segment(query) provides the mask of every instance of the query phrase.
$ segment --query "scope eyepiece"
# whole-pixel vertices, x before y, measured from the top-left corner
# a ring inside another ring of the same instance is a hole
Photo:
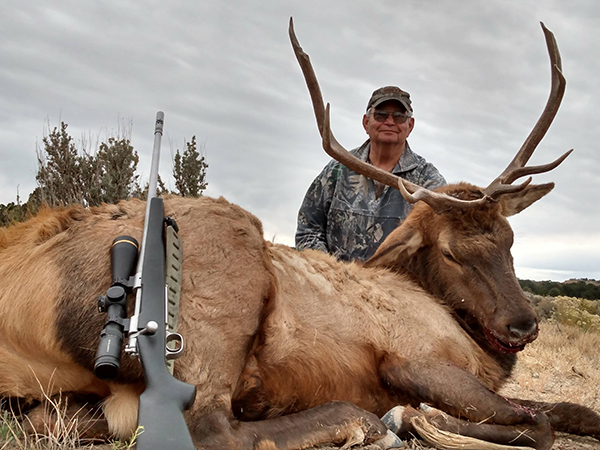
[[[119,284],[125,286],[129,285],[128,284],[129,277],[133,270],[137,259],[139,246],[137,240],[130,236],[118,236],[113,242],[111,253],[112,285]]]

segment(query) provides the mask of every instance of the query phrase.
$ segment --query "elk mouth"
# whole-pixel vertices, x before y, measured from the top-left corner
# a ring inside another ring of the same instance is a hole
[[[517,342],[508,342],[500,338],[491,330],[484,326],[483,327],[485,335],[488,342],[492,348],[499,352],[509,354],[513,354],[519,352],[523,350],[527,344],[531,342],[537,338],[537,333],[528,336],[521,340]]]
[[[519,340],[509,341],[502,337],[479,321],[476,317],[463,310],[459,310],[454,312],[456,313],[457,320],[465,330],[481,345],[485,343],[494,350],[500,353],[507,354],[514,354],[523,350],[526,345],[534,341],[537,337],[537,332],[528,335]]]

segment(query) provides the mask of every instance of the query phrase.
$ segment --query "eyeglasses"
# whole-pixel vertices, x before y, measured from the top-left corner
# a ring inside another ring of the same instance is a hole
[[[404,113],[397,111],[393,111],[379,110],[375,109],[373,112],[373,118],[378,122],[385,122],[391,114],[395,124],[402,124],[406,122],[412,115]]]

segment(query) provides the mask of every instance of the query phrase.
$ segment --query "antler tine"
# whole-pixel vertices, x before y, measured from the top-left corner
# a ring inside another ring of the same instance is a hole
[[[293,18],[290,18],[289,27],[289,35],[293,48],[294,52],[299,63],[307,85],[312,102],[320,135],[322,136],[323,124],[325,108],[319,84],[308,54],[305,53],[300,45],[295,33],[293,25]]]
[[[506,185],[525,175],[546,172],[556,167],[568,156],[568,152],[552,163],[540,166],[525,168],[526,165],[536,148],[548,130],[557,113],[565,91],[566,80],[562,73],[562,65],[559,51],[554,34],[541,23],[550,57],[552,79],[550,94],[546,105],[540,117],[519,151],[507,167],[483,192],[489,197],[495,199],[507,191],[501,185]]]
[[[449,211],[453,208],[467,209],[476,207],[486,202],[485,196],[475,200],[464,200],[445,194],[432,191],[419,186],[415,193],[411,195],[406,189],[405,185],[406,181],[400,178],[398,185],[398,187],[402,195],[408,202],[413,203],[420,201],[422,201],[428,205],[438,214]]]
[[[518,168],[514,169],[511,173],[506,176],[505,183],[509,184],[520,178],[524,176],[548,172],[552,170],[562,163],[573,151],[573,149],[570,149],[554,161],[546,164],[541,165]]]
[[[427,204],[437,213],[441,213],[449,210],[454,207],[463,208],[471,208],[480,205],[486,201],[485,196],[476,200],[462,200],[443,193],[439,193],[426,189],[400,177],[364,162],[350,154],[334,137],[330,127],[330,104],[326,105],[324,116],[322,133],[323,147],[327,154],[350,169],[389,186],[400,191],[405,200],[410,203],[414,203],[421,201]]]

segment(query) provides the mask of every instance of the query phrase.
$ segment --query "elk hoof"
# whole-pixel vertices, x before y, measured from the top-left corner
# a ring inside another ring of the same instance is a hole
[[[403,415],[406,408],[403,406],[396,406],[387,412],[381,419],[388,429],[394,433],[397,433],[404,430],[403,423]],[[404,421],[404,427],[406,427],[406,420]]]
[[[388,429],[386,437],[380,439],[372,443],[374,445],[384,450],[399,448],[404,448],[406,443],[395,434],[395,433]]]

